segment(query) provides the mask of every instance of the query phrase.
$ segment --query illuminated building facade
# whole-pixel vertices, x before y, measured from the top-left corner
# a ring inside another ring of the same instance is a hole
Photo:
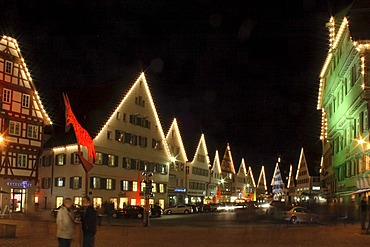
[[[215,155],[213,162],[213,164],[211,170],[211,180],[208,190],[209,188],[209,193],[208,191],[207,195],[212,198],[212,202],[216,203],[219,202],[219,201],[221,197],[221,187],[220,189],[221,183],[221,178],[222,178],[221,174],[221,170],[219,156],[218,150],[216,150]]]
[[[169,177],[167,193],[169,206],[183,205],[185,203],[185,199],[187,192],[187,188],[185,182],[185,170],[187,159],[187,157],[184,146],[181,136],[178,124],[176,119],[174,119],[170,128],[167,134],[166,139],[170,151],[171,157],[169,169]]]
[[[235,175],[235,179],[234,186],[231,187],[235,187],[235,191],[232,196],[231,200],[234,201],[242,202],[247,201],[247,185],[246,187],[247,181],[246,183],[247,177],[247,172],[244,159],[242,159],[239,168],[238,173]]]
[[[341,207],[341,211],[345,216],[352,217],[355,211],[354,206],[360,199],[356,192],[369,190],[369,184],[363,183],[369,176],[370,166],[368,153],[369,149],[369,117],[368,102],[370,98],[369,89],[369,53],[370,43],[368,43],[370,32],[369,7],[367,1],[356,1],[353,5],[335,16],[331,17],[327,25],[329,32],[329,50],[320,74],[320,83],[317,109],[322,112],[321,138],[323,147],[323,156],[321,170],[322,186],[328,200],[338,202]]]
[[[321,189],[320,184],[320,177],[313,169],[309,169],[305,156],[303,147],[302,148],[297,168],[296,177],[295,195],[294,202],[313,202],[318,203],[320,202],[319,197]]]
[[[273,199],[275,201],[285,201],[285,185],[281,172],[280,173],[279,163],[276,163],[275,169],[273,175],[271,183]]]
[[[16,40],[10,37],[2,36],[0,39],[0,84],[1,96],[0,135],[0,189],[11,194],[4,194],[0,203],[0,208],[5,209],[10,209],[14,212],[33,212],[38,202],[38,168],[40,155],[44,141],[44,127],[51,124],[49,117],[44,109],[39,96],[25,62],[22,56]]]
[[[256,184],[254,178],[253,171],[252,173],[252,168],[249,166],[246,178],[247,197],[247,200],[250,201],[256,201]]]
[[[235,176],[236,174],[229,143],[227,146],[223,157],[220,164],[221,168],[221,176],[222,181],[220,186],[221,192],[221,201],[224,202],[229,202],[233,199],[230,197],[235,196],[236,191],[235,184]]]
[[[258,181],[256,188],[256,198],[258,201],[262,201],[264,200],[266,196],[268,191],[267,192],[267,187],[265,171],[264,165],[263,167],[262,165]]]
[[[169,167],[172,157],[166,141],[162,127],[144,73],[137,78],[129,77],[109,84],[98,85],[91,88],[85,87],[81,90],[72,91],[68,95],[77,117],[81,117],[80,122],[86,129],[93,139],[97,154],[97,158],[93,168],[89,173],[89,177],[86,181],[85,173],[76,154],[77,150],[76,140],[72,131],[50,139],[41,159],[42,164],[40,170],[41,197],[40,204],[43,208],[52,208],[60,205],[64,197],[72,197],[76,205],[80,203],[86,187],[95,207],[101,207],[105,201],[113,202],[116,208],[121,208],[126,205],[144,205],[144,186],[142,172],[151,172],[153,183],[153,196],[150,200],[150,204],[158,204],[163,207],[167,206],[167,193],[169,177]],[[133,83],[127,92],[127,83]],[[83,156],[87,158],[87,152],[83,149]]]
[[[186,184],[188,189],[187,193],[187,197],[184,203],[197,204],[203,204],[207,193],[207,189],[210,183],[210,160],[207,148],[205,139],[204,134],[202,134],[199,142],[193,159],[191,162],[187,162],[186,169]]]

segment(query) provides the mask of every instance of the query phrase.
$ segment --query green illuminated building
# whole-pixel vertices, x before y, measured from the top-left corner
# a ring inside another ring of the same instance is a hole
[[[322,111],[322,121],[321,136],[323,151],[323,155],[321,167],[321,177],[323,192],[329,203],[339,206],[341,216],[356,217],[356,208],[362,194],[367,194],[370,189],[368,182],[370,172],[369,153],[370,153],[369,132],[368,102],[370,98],[369,64],[370,38],[370,6],[364,6],[366,1],[358,1],[331,19],[326,25],[329,32],[329,50],[320,74],[320,82],[318,102],[317,108]]]

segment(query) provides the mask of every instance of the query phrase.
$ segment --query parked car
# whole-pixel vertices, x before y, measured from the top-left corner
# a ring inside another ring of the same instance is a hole
[[[123,217],[130,218],[136,218],[140,219],[143,218],[144,214],[144,208],[140,206],[129,205],[131,206],[127,206],[122,209],[117,210],[112,213],[112,217],[115,218],[119,218]]]
[[[287,210],[284,214],[284,217],[285,221],[288,221],[293,224],[304,222],[314,223],[318,223],[319,221],[319,216],[311,212],[307,209],[303,207],[293,207],[293,208],[288,211]]]
[[[161,207],[157,205],[150,205],[150,211],[151,215],[149,216],[154,217],[160,217],[163,213],[163,211]]]
[[[167,215],[174,214],[187,214],[192,213],[193,210],[191,206],[183,205],[178,205],[178,206],[166,208],[164,211],[164,214],[169,214]]]
[[[79,217],[80,216],[80,212],[82,208],[80,205],[75,204],[72,206],[74,213],[75,217]],[[57,214],[61,207],[60,205],[59,207],[52,209],[51,212],[52,216],[56,218]]]

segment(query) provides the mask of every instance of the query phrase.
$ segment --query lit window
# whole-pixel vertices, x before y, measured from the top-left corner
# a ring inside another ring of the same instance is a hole
[[[109,166],[113,167],[117,165],[115,163],[116,161],[116,156],[114,155],[108,155],[108,166]]]
[[[82,205],[82,197],[77,196],[75,197],[74,198],[74,204],[77,205]]]
[[[112,186],[112,179],[108,179],[110,178],[106,179],[106,189],[110,190],[113,189]]]
[[[5,89],[3,89],[3,102],[6,103],[10,103],[11,101],[11,90]]]
[[[78,155],[78,153],[72,153],[71,156],[72,154],[71,160],[72,164],[80,164],[80,159]]]
[[[65,178],[63,177],[58,177],[56,178],[55,179],[55,187],[64,187],[65,185]]]
[[[165,192],[164,184],[159,184],[159,189],[160,191],[158,192],[163,193]]]
[[[20,134],[21,123],[13,121],[10,121],[9,126],[9,134],[14,135],[15,135],[19,136]]]
[[[81,183],[82,177],[75,176],[77,177],[72,177],[71,179],[71,183],[70,187],[73,189],[80,189],[81,187]]]
[[[26,94],[23,94],[22,99],[22,107],[29,108],[30,99],[30,95]]]
[[[27,166],[27,155],[25,154],[18,154],[17,164],[17,168],[18,167],[26,168]]]
[[[56,156],[56,165],[60,166],[65,165],[65,161],[66,157],[65,159],[65,154],[59,154],[57,155]]]
[[[9,61],[6,61],[5,64],[5,71],[7,74],[11,74],[12,72],[12,67],[13,63]]]
[[[156,190],[156,183],[153,183],[152,181],[152,192],[154,193],[158,192]]]
[[[141,191],[143,192],[145,189],[145,183],[143,182],[141,182]]]
[[[103,153],[96,152],[96,159],[95,164],[97,164],[102,165],[103,163]]]
[[[129,189],[129,182],[125,180],[123,180],[122,183],[122,188],[120,188],[124,191],[130,190]]]
[[[93,179],[92,184],[92,188],[96,189],[100,189],[100,178],[96,177],[91,178]]]
[[[38,139],[39,135],[38,137],[39,132],[38,134],[39,130],[39,127],[34,125],[28,125],[27,128],[27,137],[29,138]]]
[[[132,191],[137,191],[138,187],[137,181],[133,181]]]

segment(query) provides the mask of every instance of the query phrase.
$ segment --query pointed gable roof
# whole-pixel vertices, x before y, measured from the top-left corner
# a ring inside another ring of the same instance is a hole
[[[229,143],[227,143],[227,145],[223,158],[221,162],[221,170],[224,172],[226,172],[234,174],[236,173],[235,170],[232,157]]]
[[[204,134],[202,134],[199,142],[195,153],[194,156],[192,163],[194,163],[197,158],[198,154],[203,153],[205,157],[205,161],[208,166],[210,166],[210,158],[209,160],[208,152],[207,148]]]
[[[180,149],[180,153],[183,159],[183,160],[188,161],[188,160],[183,142],[181,135],[176,118],[174,118],[174,119],[167,134],[166,139],[168,143],[173,143],[170,141],[172,141],[178,145]],[[174,136],[172,136],[172,133],[174,133]],[[173,157],[176,158],[178,157]]]
[[[276,180],[278,180],[282,182],[283,182],[280,170],[279,165],[280,164],[276,163],[275,169],[273,174],[271,182],[271,186],[273,186],[275,184]]]
[[[260,173],[258,182],[257,187],[264,187],[265,190],[267,190],[267,186],[266,179],[265,170],[264,166],[261,167],[261,171]]]
[[[296,180],[298,180],[300,170],[303,169],[305,169],[307,172],[308,176],[310,176],[306,160],[304,153],[304,150],[302,146],[301,151],[301,152],[298,165],[296,176]]]
[[[287,186],[287,188],[294,188],[295,186],[295,184],[293,174],[293,166],[291,163],[290,167],[288,179]]]
[[[213,173],[215,173],[220,174],[221,172],[221,170],[220,163],[218,150],[216,150],[215,155],[215,157],[213,163],[212,169]]]
[[[3,53],[12,58],[20,65],[17,67],[19,79],[17,83],[19,85],[32,90],[35,93],[32,95],[33,101],[32,99],[33,105],[33,115],[43,119],[46,125],[51,125],[52,123],[42,103],[39,95],[34,84],[24,59],[21,54],[20,49],[16,40],[16,39],[4,35],[0,37],[0,53]],[[11,82],[14,83],[14,81]]]
[[[256,187],[256,182],[255,184],[254,176],[252,170],[253,169],[249,166],[248,170],[247,179],[250,179],[252,181],[253,187]]]
[[[245,163],[244,158],[242,158],[241,162],[237,175],[240,176],[244,176],[244,178],[247,174]]]

